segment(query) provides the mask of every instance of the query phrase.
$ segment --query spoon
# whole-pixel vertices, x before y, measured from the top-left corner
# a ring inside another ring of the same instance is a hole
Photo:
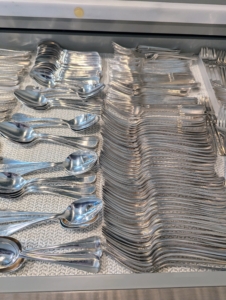
[[[5,172],[11,172],[15,173],[19,175],[24,175],[41,169],[59,167],[63,168],[71,174],[76,175],[82,174],[87,172],[91,170],[97,161],[98,155],[94,151],[88,150],[87,151],[81,150],[77,150],[71,154],[66,158],[64,162],[28,162],[15,160],[1,157],[0,160],[1,165],[0,166],[0,171]],[[78,177],[81,178],[83,177]]]
[[[39,91],[31,90],[24,90],[16,89],[14,92],[15,95],[17,99],[22,101],[24,100],[30,102],[32,103],[30,104],[34,104],[37,106],[46,106],[48,103],[49,99],[46,98],[45,95],[41,94]]]
[[[53,177],[47,178],[35,178],[28,180],[26,180],[21,176],[17,174],[9,172],[0,172],[0,184],[1,190],[0,194],[10,192],[8,193],[13,193],[20,190],[26,186],[30,185],[31,183],[34,187],[36,185],[40,186],[40,184],[44,183],[45,185],[51,183],[51,182],[56,183],[60,183],[63,181],[70,182],[72,187],[75,187],[74,183],[75,184],[80,184],[82,183],[87,188],[86,191],[92,194],[95,190],[92,184],[96,178],[96,176],[91,174],[78,179],[74,176]],[[85,194],[85,189],[84,192]]]
[[[89,272],[96,273],[100,270],[100,258],[101,252],[100,250],[92,252],[90,251],[83,251],[67,253],[57,254],[44,254],[32,252],[32,250],[28,251],[22,251],[22,247],[20,243],[17,239],[9,237],[0,237],[0,272],[10,272],[15,271],[24,263],[25,259],[56,263],[59,264],[75,268]]]
[[[80,99],[70,98],[71,99],[51,98],[53,99],[47,98],[39,92],[35,91],[25,90],[16,90],[15,93],[16,98],[24,104],[29,107],[36,110],[47,110],[53,108],[69,108],[75,110],[75,109],[81,111],[96,113],[100,114],[102,110],[102,100],[98,99],[92,99],[92,101],[86,102],[84,100]],[[32,97],[29,96],[32,95]]]
[[[105,85],[103,83],[91,84],[83,82],[79,82],[79,85],[78,82],[76,87],[75,80],[76,76],[72,76],[70,79],[60,80],[56,80],[54,75],[50,74],[42,73],[39,71],[32,70],[31,75],[39,84],[53,88],[54,87],[63,86],[67,86],[71,89],[77,92],[80,97],[83,98],[91,97],[95,95],[104,89]]]
[[[64,145],[67,145],[79,148],[86,148],[93,149],[97,147],[99,141],[98,137],[94,136],[76,137],[58,136],[36,132],[32,127],[26,125],[21,123],[11,122],[0,122],[0,131],[3,136],[8,139],[17,143],[30,144],[33,142],[36,142],[40,140],[44,141],[46,140],[60,143]]]
[[[11,223],[4,225],[0,225],[0,236],[9,236],[29,226],[49,220],[60,219],[61,223],[63,227],[67,227],[75,229],[85,228],[91,225],[99,219],[99,216],[103,206],[102,200],[94,196],[87,196],[81,198],[78,200],[71,203],[64,212],[55,214],[51,213],[46,213],[42,216],[41,211],[39,217],[37,217],[37,212],[26,212],[26,215],[19,211],[9,211],[10,218],[10,222],[13,222],[13,217],[17,222],[21,221],[20,223]],[[22,221],[27,220],[27,216],[28,217],[34,216],[34,219],[23,222]],[[4,217],[7,218],[7,213],[8,212],[4,211]]]
[[[46,127],[52,125],[67,125],[71,130],[78,131],[86,129],[97,123],[99,121],[99,117],[95,114],[88,114],[90,113],[80,115],[71,120],[66,120],[58,118],[37,118],[30,116],[29,116],[25,114],[17,113],[11,116],[13,121],[24,123],[27,122],[43,122],[41,121],[48,122],[53,122],[53,124],[41,124],[37,123],[32,125],[33,128],[44,127]]]

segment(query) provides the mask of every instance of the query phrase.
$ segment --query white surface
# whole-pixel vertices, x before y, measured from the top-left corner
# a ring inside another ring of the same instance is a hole
[[[47,1],[43,0],[36,1],[32,0],[13,0],[15,1],[0,0],[0,16],[23,17],[63,18],[76,19],[74,12],[75,7],[81,7],[85,13],[82,19],[99,20],[110,20],[115,21],[119,20],[130,21],[161,22],[184,23],[209,24],[226,24],[226,5],[193,4],[179,3],[172,3],[141,1],[126,1],[82,0],[75,1],[71,0],[51,0]]]

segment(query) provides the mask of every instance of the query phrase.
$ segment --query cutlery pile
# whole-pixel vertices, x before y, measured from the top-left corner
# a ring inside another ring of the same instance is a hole
[[[56,244],[49,247],[29,249],[23,250],[21,243],[17,239],[9,237],[0,237],[0,253],[1,257],[0,264],[0,272],[2,273],[15,271],[23,265],[25,260],[31,260],[42,261],[67,266],[78,269],[86,271],[86,272],[95,273],[99,272],[100,268],[100,261],[102,254],[102,246],[100,238],[97,236],[92,236],[86,239],[60,244]]]
[[[21,89],[16,89],[14,92],[16,98],[28,107],[37,110],[41,111],[48,110],[52,108],[63,108],[61,109],[67,108],[83,112],[92,113],[100,115],[102,111],[102,107],[103,103],[102,99],[99,97],[93,98],[88,101],[83,101],[85,100],[73,92],[70,92],[69,88],[61,90],[55,88],[53,89],[44,90],[38,89],[32,89],[34,90],[28,89],[23,90]]]
[[[19,85],[30,64],[31,56],[31,52],[27,51],[19,51],[4,49],[0,49],[0,90],[12,90]]]
[[[50,41],[44,41],[38,46],[34,65],[30,73],[31,77],[37,81],[40,85],[49,87],[68,88],[82,98],[87,98],[92,97],[99,93],[104,88],[104,84],[100,83],[100,79],[102,71],[102,64],[100,55],[96,52],[82,52],[70,51],[66,49],[62,49],[56,42]]]
[[[220,269],[225,269],[226,231],[224,208],[226,201],[225,179],[218,176],[215,170],[215,165],[217,153],[213,142],[213,136],[207,118],[207,107],[203,104],[199,103],[197,99],[180,95],[168,95],[168,85],[173,84],[175,90],[180,89],[176,79],[180,77],[180,83],[187,83],[188,77],[194,81],[188,66],[193,63],[186,58],[186,63],[180,66],[179,61],[184,62],[184,56],[177,55],[178,64],[168,56],[164,57],[164,65],[162,59],[155,58],[155,68],[138,68],[132,64],[137,58],[125,56],[119,57],[117,50],[117,55],[110,63],[110,69],[117,64],[117,74],[110,70],[112,79],[105,104],[103,115],[103,123],[102,133],[104,141],[100,161],[105,180],[104,191],[104,223],[103,232],[106,238],[108,251],[118,260],[133,270],[140,272],[156,272],[169,267],[188,267]],[[145,81],[149,83],[155,80],[155,92],[150,91],[134,96],[134,85],[138,91],[143,88]],[[152,65],[148,59],[141,64],[147,66]],[[123,63],[113,63],[114,59]],[[126,79],[125,72],[131,76]],[[120,93],[118,87],[120,83]]]
[[[67,235],[67,231],[74,230],[78,239],[86,235],[87,230],[96,229],[101,222],[103,202],[98,196],[97,186],[100,180],[97,171],[99,137],[91,134],[99,129],[99,122],[103,104],[100,92],[104,89],[105,85],[100,82],[102,74],[102,64],[100,55],[96,52],[79,52],[62,49],[57,43],[45,41],[40,44],[37,49],[34,66],[30,69],[30,75],[39,84],[35,85],[29,85],[24,89],[20,89],[20,81],[28,72],[31,56],[31,52],[0,50],[0,103],[2,104],[0,112],[0,129],[1,135],[10,141],[30,146],[39,141],[48,141],[75,148],[69,156],[67,151],[64,161],[41,161],[29,161],[15,160],[11,152],[7,151],[12,158],[0,157],[0,196],[3,205],[8,201],[18,200],[29,194],[46,194],[45,201],[48,201],[48,195],[53,195],[52,210],[40,209],[36,205],[34,210],[19,204],[21,210],[14,210],[10,207],[5,210],[0,209],[0,250],[1,254],[0,272],[7,272],[16,271],[22,264],[25,259],[41,260],[45,262],[51,262],[94,273],[99,272],[102,253],[100,238],[96,237],[81,241],[52,246],[53,254],[49,248],[23,250],[20,242],[8,236],[42,223],[49,226],[50,221],[58,220],[64,233]],[[75,112],[71,119],[61,113],[60,118],[49,117],[46,113],[45,117],[28,115],[20,112],[12,114],[14,109],[18,100],[30,108],[41,111],[47,110],[51,108],[67,108]],[[67,134],[57,135],[41,133],[34,128],[59,127],[66,127],[73,132]],[[25,178],[29,174],[44,169],[48,171],[66,171],[70,175],[41,176]],[[61,197],[62,201],[69,202],[59,212],[54,203],[58,201],[57,197]],[[72,246],[82,249],[75,252],[55,253],[60,248],[68,249]],[[83,130],[91,130],[92,132],[89,137]],[[37,238],[31,234],[30,239]],[[51,157],[56,157],[55,152]],[[42,201],[37,198],[37,202]],[[44,253],[45,249],[49,253]],[[12,259],[8,259],[10,254]],[[81,112],[78,116],[77,111]],[[72,136],[75,131],[76,135]]]

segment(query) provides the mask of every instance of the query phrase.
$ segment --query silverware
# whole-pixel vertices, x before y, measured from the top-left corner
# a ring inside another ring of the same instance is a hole
[[[49,220],[59,219],[63,227],[74,228],[74,229],[85,228],[96,222],[102,209],[103,204],[101,199],[97,198],[94,196],[88,196],[84,197],[80,197],[75,201],[69,205],[65,211],[61,213],[39,213],[39,214],[31,212],[9,211],[3,211],[2,213],[0,229],[0,236],[8,236],[13,234],[23,229],[35,224],[43,222]],[[10,223],[5,225],[6,222]],[[16,221],[18,223],[12,223]],[[0,215],[1,217],[1,210]]]
[[[88,172],[93,168],[97,161],[98,156],[94,151],[88,150],[87,151],[83,150],[77,150],[71,154],[62,162],[29,162],[14,160],[8,158],[0,157],[0,172],[11,172],[15,173],[19,175],[24,175],[41,169],[59,167],[63,168],[71,174],[76,175],[78,180],[80,177],[82,181],[84,176],[77,176],[81,174]]]
[[[105,86],[99,82],[102,70],[101,59],[97,52],[83,52],[69,51],[60,47],[57,43],[50,41],[45,41],[38,45],[35,63],[29,75],[36,80],[40,84],[44,86],[55,87],[63,87],[67,86],[78,93],[82,97],[87,98],[92,97],[100,92]],[[93,77],[96,81],[91,81]]]
[[[66,125],[67,126],[72,130],[76,131],[80,131],[88,128],[96,124],[99,120],[99,116],[98,116],[94,114],[83,114],[75,117],[74,119],[70,120],[65,120],[58,118],[37,118],[23,114],[19,113],[15,113],[17,114],[13,114],[11,118],[13,122],[14,121],[24,123],[32,123],[32,127],[34,128],[54,126],[58,125],[62,126]],[[43,124],[39,122],[44,122],[44,124]]]
[[[110,63],[110,72],[113,83],[108,91],[103,112],[102,121],[103,147],[100,158],[100,163],[105,180],[103,192],[104,208],[104,220],[103,233],[106,238],[106,252],[134,271],[139,272],[157,272],[165,268],[176,266],[193,266],[199,268],[225,269],[224,258],[226,227],[223,209],[226,200],[225,187],[225,179],[216,175],[215,166],[217,153],[214,141],[210,108],[204,100],[191,105],[187,101],[181,106],[181,97],[172,97],[172,103],[167,97],[168,90],[173,89],[178,90],[181,86],[178,80],[185,73],[186,83],[189,79],[191,60],[182,58],[178,54],[176,59],[166,55],[161,57],[149,58],[145,60],[132,54],[129,58],[125,55],[121,58],[116,55]],[[178,74],[177,81],[174,85],[174,74]],[[139,92],[134,96],[134,90]]]
[[[32,144],[39,141],[49,141],[61,143],[64,145],[72,146],[78,148],[85,149],[83,148],[94,149],[97,147],[99,141],[98,137],[94,136],[76,137],[57,136],[53,135],[40,133],[36,132],[33,128],[21,123],[11,122],[0,122],[0,131],[3,137],[15,142],[23,144]]]
[[[100,260],[102,253],[101,249],[96,251],[92,250],[92,251],[82,250],[74,252],[61,253],[39,253],[31,250],[22,250],[22,247],[19,241],[14,238],[6,237],[0,237],[0,258],[1,256],[0,272],[11,272],[15,271],[27,260],[33,260],[47,262],[55,263],[86,271],[86,272],[97,273],[100,268]],[[56,245],[53,249],[57,249],[61,247],[65,248],[65,244],[60,245]],[[42,250],[46,250],[44,247]]]
[[[86,102],[81,99],[75,99],[77,98],[69,99],[65,99],[57,98],[56,100],[47,98],[42,94],[38,91],[30,90],[18,90],[18,89],[14,91],[16,98],[20,101],[21,101],[27,106],[34,109],[39,110],[47,110],[54,107],[69,108],[92,113],[100,114],[102,110],[102,101],[99,99],[93,99]]]

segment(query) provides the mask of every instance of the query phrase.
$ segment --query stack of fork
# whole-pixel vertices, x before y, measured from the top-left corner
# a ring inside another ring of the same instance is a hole
[[[100,161],[105,180],[104,193],[104,217],[105,223],[103,230],[107,243],[107,251],[124,264],[136,272],[154,272],[171,267],[188,267],[225,269],[226,229],[224,208],[226,199],[224,178],[218,176],[215,171],[216,153],[206,117],[206,106],[194,102],[195,98],[187,97],[185,103],[180,103],[184,98],[167,94],[168,88],[161,87],[173,83],[170,79],[163,84],[163,78],[174,78],[176,69],[174,62],[170,63],[171,57],[165,59],[168,63],[167,69],[161,61],[156,60],[156,69],[161,78],[160,84],[155,83],[156,93],[139,94],[135,100],[132,91],[135,84],[141,91],[144,81],[150,75],[141,68],[135,72],[131,65],[131,54],[130,58],[123,56],[121,60],[128,60],[127,71],[132,77],[127,77],[123,74],[126,67],[118,65],[117,83],[122,86],[119,94],[114,82],[111,86],[107,95],[103,116],[104,123],[102,133],[104,141]],[[175,74],[181,78],[186,73],[193,80],[189,68],[189,64],[184,64],[183,69]],[[150,81],[156,76],[153,69]],[[178,61],[184,59],[178,55]],[[118,53],[114,59],[118,61]],[[145,60],[142,64],[149,65]],[[110,68],[115,64],[110,62]]]
[[[11,115],[12,111],[15,107],[17,102],[13,92],[14,89],[19,87],[23,77],[26,73],[29,65],[30,65],[31,53],[28,51],[19,51],[4,49],[0,49],[0,101],[1,105],[0,116],[0,122]]]
[[[226,83],[226,71],[225,67],[226,63],[226,52],[223,50],[218,50],[213,48],[203,47],[202,47],[199,55],[205,63],[206,69],[213,85],[216,84],[221,85],[225,85]]]
[[[17,51],[5,49],[0,49],[0,90],[4,89],[8,90],[12,90],[18,86],[25,73],[26,73],[29,65],[30,65],[31,53],[28,51]]]

